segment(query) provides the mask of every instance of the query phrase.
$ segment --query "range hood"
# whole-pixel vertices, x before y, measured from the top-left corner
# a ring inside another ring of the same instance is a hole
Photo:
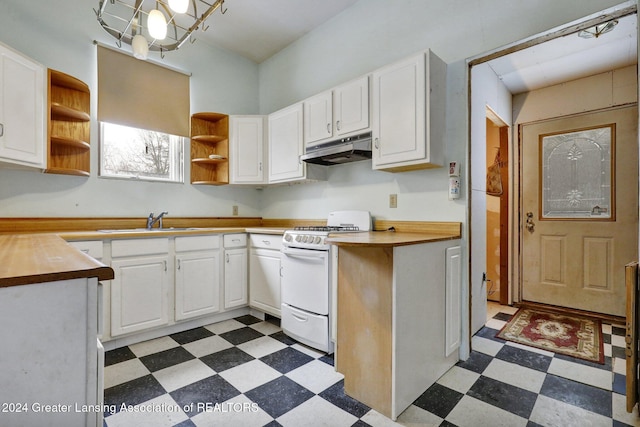
[[[305,153],[301,158],[304,162],[322,165],[329,165],[340,164],[371,159],[372,157],[372,139],[371,132],[323,143],[306,148]]]

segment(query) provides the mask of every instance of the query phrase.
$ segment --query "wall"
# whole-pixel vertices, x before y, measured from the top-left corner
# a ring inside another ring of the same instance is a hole
[[[615,5],[619,1],[589,0],[571,4],[549,0],[535,2],[444,0],[431,1],[403,0],[391,2],[387,0],[361,0],[352,7],[292,44],[279,53],[260,64],[260,110],[264,115],[429,47],[448,64],[447,128],[445,162],[455,160],[461,162],[463,169],[467,168],[468,112],[467,68],[465,59],[533,35]],[[406,173],[393,174],[371,170],[369,162],[329,167],[328,181],[301,186],[264,189],[262,212],[264,217],[322,218],[333,208],[367,208],[377,217],[413,220],[448,220],[465,221],[467,203],[464,197],[458,201],[449,201],[447,197],[448,175],[444,168]],[[388,209],[388,195],[398,193],[398,209]],[[469,191],[463,184],[462,193]],[[462,183],[469,178],[463,174]]]
[[[471,301],[472,310],[471,317],[471,332],[475,334],[486,322],[487,313],[486,306],[487,291],[486,287],[487,283],[482,280],[484,274],[487,270],[486,252],[487,244],[487,210],[488,198],[486,194],[487,150],[486,136],[487,132],[487,117],[489,113],[500,121],[507,124],[512,123],[512,101],[511,94],[491,68],[488,63],[482,63],[473,67],[471,71],[471,139],[470,146],[471,163],[470,167],[471,185],[470,195],[471,215],[470,257]]]
[[[95,119],[92,123],[91,146],[91,178],[43,174],[37,172],[0,169],[0,217],[49,216],[145,216],[151,211],[158,212],[165,210],[176,216],[232,216],[232,205],[238,205],[242,216],[255,216],[260,214],[261,193],[257,190],[226,187],[213,187],[103,179],[97,178],[98,164],[98,125]],[[92,117],[97,113],[97,77],[95,40],[114,47],[115,41],[98,25],[93,8],[98,8],[98,1],[70,0],[27,2],[20,0],[1,0],[0,5],[0,42],[8,45],[48,67],[68,73],[88,83],[92,92]],[[254,114],[258,112],[258,65],[240,56],[207,45],[200,39],[193,44],[166,54],[163,61],[156,52],[150,54],[151,60],[191,73],[191,112],[216,111],[232,114]],[[190,171],[188,162],[185,174],[187,182]]]

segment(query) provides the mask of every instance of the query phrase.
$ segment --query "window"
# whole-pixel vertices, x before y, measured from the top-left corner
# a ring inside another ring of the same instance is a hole
[[[148,180],[167,182],[184,182],[183,171],[183,153],[185,141],[190,134],[190,79],[188,74],[140,60],[107,47],[97,46],[98,70],[98,120],[100,124],[100,157],[99,176],[103,177]]]
[[[541,186],[542,219],[571,219],[610,220],[614,218],[615,198],[612,190],[613,178],[615,174],[614,160],[615,124],[607,126],[540,136],[542,173]]]
[[[100,176],[114,178],[129,178],[146,180],[184,183],[183,172],[183,151],[186,138],[155,131],[146,130],[104,122],[100,123],[100,145],[101,149],[100,166]]]

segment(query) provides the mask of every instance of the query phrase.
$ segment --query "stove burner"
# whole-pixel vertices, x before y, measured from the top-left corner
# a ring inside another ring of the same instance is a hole
[[[296,226],[293,230],[300,231],[314,231],[335,232],[352,232],[359,231],[359,226]]]

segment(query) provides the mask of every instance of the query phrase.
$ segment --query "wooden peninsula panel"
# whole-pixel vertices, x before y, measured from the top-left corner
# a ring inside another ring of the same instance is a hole
[[[391,283],[393,271],[393,249],[389,248],[351,247],[340,251],[338,274],[338,314],[339,322],[338,347],[340,351],[336,353],[336,362],[340,372],[349,372],[345,375],[344,388],[348,395],[357,396],[362,402],[388,416],[391,414],[392,341],[392,290]]]

